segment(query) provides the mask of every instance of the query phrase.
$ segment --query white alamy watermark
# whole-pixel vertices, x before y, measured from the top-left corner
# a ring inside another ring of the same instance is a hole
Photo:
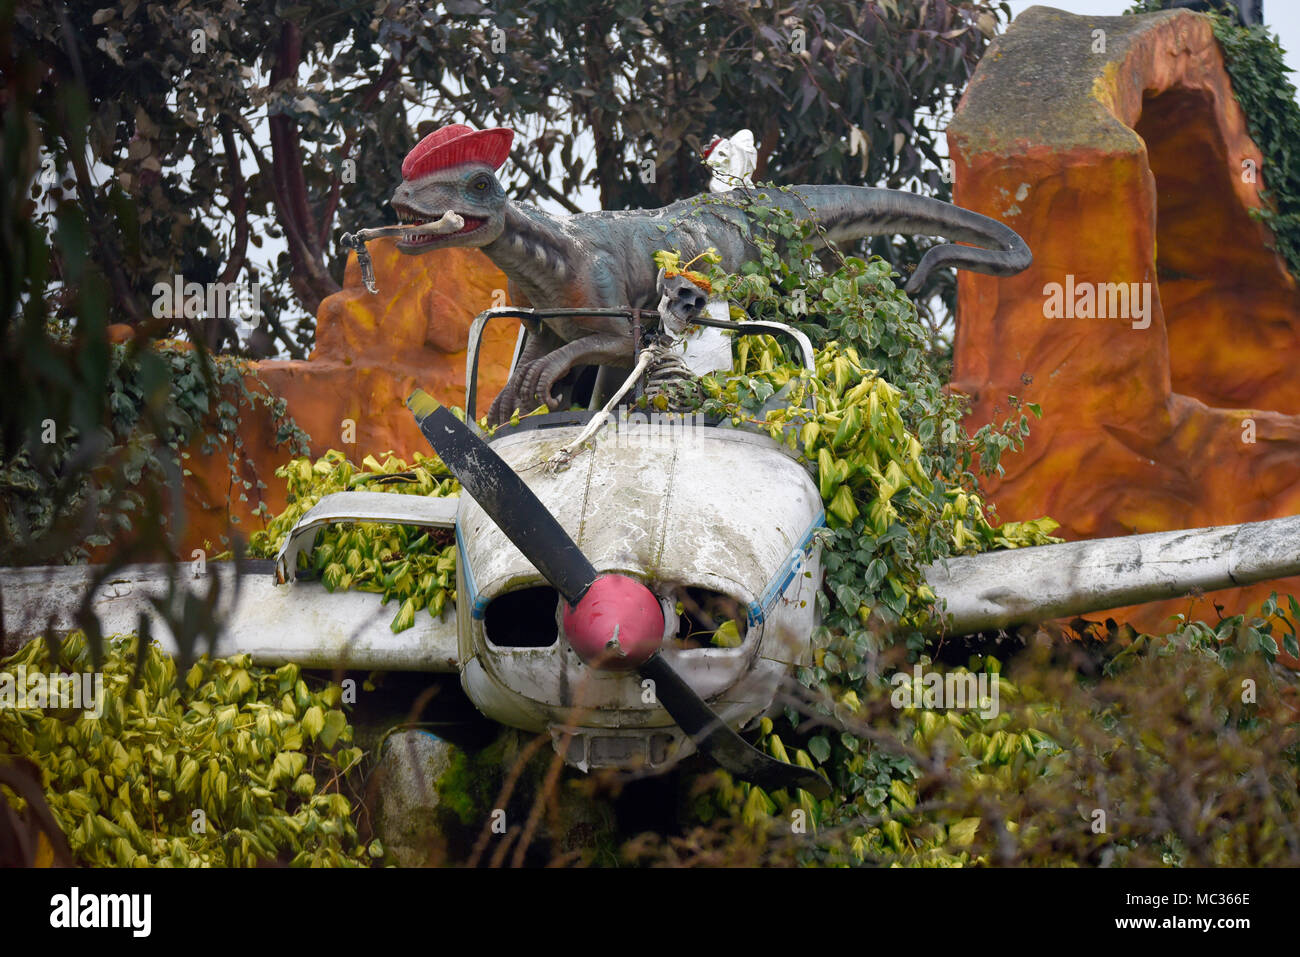
[[[920,664],[916,664],[911,673],[897,672],[889,679],[893,689],[890,699],[892,706],[898,709],[913,708],[936,710],[978,710],[981,717],[987,719],[996,717],[999,712],[999,686],[996,674],[925,671]]]
[[[1074,274],[1066,274],[1065,283],[1047,283],[1043,288],[1044,301],[1043,316],[1049,319],[1131,319],[1133,329],[1147,329],[1151,323],[1152,284],[1148,282],[1116,283],[1075,282]]]
[[[90,718],[97,719],[102,716],[104,700],[104,677],[102,672],[62,673],[29,672],[26,665],[18,665],[13,672],[0,672],[0,708],[54,710],[72,709],[85,711]]]
[[[170,282],[160,281],[154,284],[152,291],[154,296],[152,315],[156,318],[212,318],[254,320],[261,317],[260,302],[261,284],[257,282],[238,283],[208,282],[186,282],[183,276],[178,274]]]
[[[148,937],[151,932],[151,895],[147,893],[115,894],[82,894],[77,886],[73,886],[68,894],[57,894],[51,897],[50,927],[64,929],[89,928],[129,928],[136,938]]]
[[[599,444],[610,444],[617,448],[669,448],[699,438],[708,428],[703,413],[642,412],[629,412],[624,408],[620,408],[617,414],[605,412],[605,421],[594,437]]]

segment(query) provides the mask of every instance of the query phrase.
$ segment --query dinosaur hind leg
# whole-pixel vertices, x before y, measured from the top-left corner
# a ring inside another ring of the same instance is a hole
[[[560,347],[561,341],[548,327],[540,323],[526,323],[529,327],[524,347],[506,384],[493,401],[488,414],[489,425],[499,425],[509,419],[515,411],[524,411],[521,407],[524,401],[521,386],[524,372],[535,362]]]
[[[529,409],[545,404],[552,411],[558,407],[559,401],[553,394],[554,385],[574,367],[586,365],[627,365],[633,360],[631,335],[596,333],[568,343],[559,349],[519,368],[519,397]]]

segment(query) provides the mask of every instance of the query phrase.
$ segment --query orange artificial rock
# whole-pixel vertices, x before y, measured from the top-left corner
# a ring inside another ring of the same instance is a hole
[[[128,342],[133,339],[136,333],[135,327],[128,324],[120,323],[115,323],[108,326],[106,331],[108,340],[111,344],[122,344]]]
[[[1032,267],[1008,279],[961,272],[952,387],[973,397],[972,426],[1004,418],[1010,394],[1043,406],[1023,453],[1006,458],[1006,476],[989,484],[1001,518],[1025,519],[1047,514],[1061,522],[1064,537],[1077,539],[1252,521],[1300,513],[1300,381],[1292,374],[1299,354],[1300,294],[1283,261],[1271,249],[1271,233],[1248,213],[1260,205],[1269,170],[1249,134],[1207,17],[1182,11],[1123,17],[1084,17],[1034,6],[989,47],[948,130],[958,204],[1000,219],[1023,235],[1035,255]],[[1048,317],[1049,284],[1149,283],[1150,315],[1106,318]],[[1258,604],[1271,590],[1300,592],[1300,578],[1211,595],[1232,614]],[[1190,606],[1186,600],[1124,609],[1115,615],[1152,630]],[[1100,31],[1104,31],[1104,52],[1095,51]],[[1215,617],[1203,603],[1194,613]]]
[[[254,363],[245,384],[257,392],[259,378],[274,395],[285,398],[289,414],[310,437],[313,457],[333,448],[344,452],[355,462],[390,450],[407,459],[415,452],[432,453],[403,402],[418,387],[448,405],[465,405],[466,347],[470,322],[481,311],[504,302],[507,278],[478,250],[450,248],[416,256],[403,255],[389,239],[369,243],[379,292],[371,295],[364,287],[354,254],[348,258],[343,290],[325,299],[318,310],[316,345],[308,361],[271,360]],[[241,407],[239,473],[253,488],[233,484],[226,450],[203,457],[201,441],[189,449],[185,526],[180,534],[183,555],[210,542],[215,546],[228,531],[227,510],[240,521],[233,527],[243,538],[262,525],[252,514],[261,499],[274,514],[286,506],[283,484],[273,473],[290,455],[285,447],[275,445],[276,423],[260,405],[254,412]],[[514,320],[501,320],[487,325],[480,354],[478,406],[481,414],[505,384],[520,324]],[[259,494],[258,478],[268,486]]]

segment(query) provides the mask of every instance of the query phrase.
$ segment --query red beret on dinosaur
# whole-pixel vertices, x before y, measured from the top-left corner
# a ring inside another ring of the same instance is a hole
[[[468,162],[482,162],[495,169],[499,168],[507,158],[515,132],[507,128],[498,128],[476,131],[465,125],[454,124],[439,128],[422,139],[406,156],[402,165],[402,175],[405,180],[413,180],[437,171]]]

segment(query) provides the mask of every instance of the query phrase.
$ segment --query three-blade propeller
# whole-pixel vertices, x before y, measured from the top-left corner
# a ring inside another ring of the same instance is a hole
[[[666,629],[662,604],[645,584],[623,575],[599,574],[562,526],[510,466],[448,410],[418,389],[407,401],[423,434],[461,485],[564,600],[563,629],[567,641],[590,667],[614,670],[632,670],[654,682],[655,697],[698,748],[731,773],[767,789],[800,788],[820,798],[830,796],[830,784],[816,771],[781,762],[753,748],[719,718],[659,653]]]

